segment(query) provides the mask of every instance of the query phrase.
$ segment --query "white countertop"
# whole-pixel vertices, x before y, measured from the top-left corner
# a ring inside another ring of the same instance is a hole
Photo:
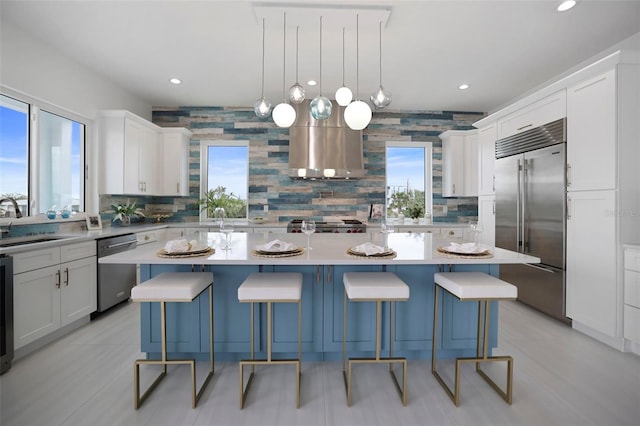
[[[388,236],[388,246],[397,252],[396,258],[364,258],[351,256],[345,253],[347,249],[369,241],[378,245],[383,245],[383,234],[374,231],[361,234],[312,234],[311,239],[312,250],[306,250],[306,234],[284,234],[276,236],[269,233],[232,233],[231,250],[223,250],[224,235],[214,232],[200,233],[197,246],[202,247],[208,246],[215,249],[215,253],[207,256],[180,258],[170,258],[160,257],[155,254],[165,246],[165,242],[149,243],[133,250],[98,259],[100,263],[129,264],[190,264],[249,265],[271,264],[276,265],[320,265],[409,264],[488,264],[539,263],[541,259],[494,247],[487,247],[494,256],[490,258],[452,258],[439,255],[434,251],[439,247],[448,246],[451,241],[460,243],[464,241],[444,238],[428,233],[393,233]],[[278,258],[256,257],[250,253],[256,245],[264,244],[277,238],[305,249],[302,255]]]

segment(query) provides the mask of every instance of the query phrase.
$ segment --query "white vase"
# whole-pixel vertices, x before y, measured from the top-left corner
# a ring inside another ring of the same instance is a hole
[[[131,222],[131,217],[129,216],[123,216],[120,223],[120,226],[129,226]]]

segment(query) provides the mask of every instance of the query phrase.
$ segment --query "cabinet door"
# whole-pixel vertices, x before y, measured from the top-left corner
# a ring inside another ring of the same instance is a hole
[[[480,235],[480,242],[488,246],[495,246],[495,196],[493,195],[478,196],[478,223],[482,225],[482,231]]]
[[[96,256],[65,263],[60,265],[60,270],[62,275],[61,294],[60,302],[61,306],[61,326],[66,325],[76,320],[84,317],[97,310],[97,265]]]
[[[461,135],[451,135],[442,140],[442,197],[453,197],[462,196],[464,187],[463,168],[459,166],[463,162],[464,150],[464,137]]]
[[[60,295],[61,275],[58,265],[14,275],[14,345],[16,349],[43,337],[59,328],[60,322]]]
[[[476,131],[468,131],[464,138],[463,147],[462,176],[463,178],[463,196],[469,197],[478,195],[478,178],[479,156],[478,135]]]
[[[138,194],[143,193],[143,184],[140,173],[140,155],[142,143],[142,125],[130,119],[125,119],[124,150],[124,183],[123,189],[125,194]]]
[[[615,189],[616,185],[616,80],[615,69],[582,83],[568,88],[567,97],[567,151],[568,179],[567,186],[570,191],[583,190],[592,190]]]
[[[162,142],[162,158],[158,159],[161,167],[162,173],[158,180],[161,185],[157,192],[161,195],[185,196],[189,195],[189,177],[188,173],[189,145],[189,137],[178,132],[169,132],[165,129],[161,136]]]
[[[609,336],[617,336],[617,325],[619,313],[618,284],[616,261],[616,240],[615,191],[581,191],[568,194],[566,297],[567,303],[566,311],[568,317]]]
[[[139,162],[139,174],[142,185],[142,193],[152,195],[156,194],[160,185],[157,184],[156,171],[158,167],[159,151],[159,133],[155,130],[151,128],[142,126],[142,137],[138,156]]]
[[[478,165],[478,195],[491,195],[495,194],[495,142],[497,139],[497,127],[495,123],[490,126],[480,129],[478,135],[479,164]]]
[[[567,98],[566,91],[563,89],[538,101],[524,107],[498,120],[497,138],[500,139],[520,133],[561,118],[565,117],[567,113]]]

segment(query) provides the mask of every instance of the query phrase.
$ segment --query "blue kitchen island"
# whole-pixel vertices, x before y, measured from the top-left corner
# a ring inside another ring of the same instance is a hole
[[[373,232],[360,234],[314,234],[311,238],[311,250],[306,250],[306,237],[300,234],[234,233],[231,237],[231,250],[223,250],[224,237],[217,233],[201,233],[195,243],[197,247],[213,247],[216,253],[195,257],[158,257],[164,242],[141,246],[136,250],[101,258],[100,263],[140,264],[140,282],[167,271],[211,271],[214,277],[214,348],[216,361],[233,361],[246,358],[250,347],[250,304],[240,304],[237,299],[237,289],[249,274],[255,272],[299,272],[303,274],[302,315],[302,348],[304,360],[339,360],[342,352],[343,296],[342,274],[348,271],[387,271],[396,273],[410,288],[410,301],[397,303],[394,322],[394,354],[412,359],[430,358],[433,323],[434,274],[440,270],[465,271],[481,271],[497,277],[500,263],[537,263],[540,259],[488,246],[491,255],[469,257],[441,254],[436,249],[461,240],[442,239],[431,233],[399,233],[386,236]],[[207,297],[202,295],[191,303],[170,303],[167,307],[167,336],[169,357],[208,358],[209,315]],[[445,292],[439,311],[443,317],[439,322],[439,358],[475,355],[478,306],[476,302],[461,302]],[[375,303],[355,303],[348,306],[347,350],[350,356],[369,356],[375,349]],[[273,308],[274,333],[273,352],[281,357],[291,357],[297,353],[297,304],[277,304]],[[141,349],[150,358],[160,358],[160,332],[159,303],[141,303]],[[298,256],[269,258],[257,256],[253,249],[277,238],[305,249]],[[386,237],[388,246],[397,254],[393,257],[361,257],[348,254],[346,250],[367,242],[382,246]],[[255,319],[257,356],[263,356],[266,349],[266,307],[256,306]],[[491,347],[496,347],[498,310],[495,302],[491,310]],[[383,309],[383,350],[388,349],[389,308],[386,303]]]

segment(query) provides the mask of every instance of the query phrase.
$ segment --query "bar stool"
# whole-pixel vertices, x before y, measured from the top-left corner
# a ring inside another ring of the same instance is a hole
[[[161,360],[155,360],[139,359],[134,362],[134,407],[136,411],[165,376],[167,372],[167,365],[174,364],[188,364],[191,368],[192,408],[195,408],[204,390],[214,373],[213,328],[213,274],[206,272],[166,272],[158,275],[153,278],[142,283],[131,290],[131,300],[137,302],[159,302],[161,317]],[[191,302],[208,288],[210,330],[209,335],[210,362],[209,371],[199,391],[196,392],[196,370],[195,359],[167,359],[166,324],[166,302]],[[139,368],[141,364],[150,365],[162,365],[162,372],[149,387],[145,393],[140,397],[140,373]]]
[[[343,312],[343,344],[342,367],[347,396],[347,406],[351,406],[352,372],[352,366],[356,363],[388,363],[391,376],[400,395],[403,406],[407,405],[407,358],[393,357],[393,346],[394,310],[396,301],[405,301],[409,300],[410,288],[394,274],[389,272],[346,272],[343,276],[344,289]],[[348,358],[348,374],[345,369],[347,322],[347,298],[352,302],[376,302],[376,337],[375,358]],[[390,303],[389,357],[384,358],[380,356],[381,348],[381,309],[383,300]],[[403,384],[401,388],[392,366],[396,363],[402,364],[403,370]]]
[[[238,302],[251,304],[251,341],[250,346],[251,360],[240,360],[239,367],[240,410],[242,409],[255,373],[255,365],[274,364],[296,364],[296,408],[300,407],[301,354],[301,336],[302,332],[301,323],[301,294],[303,277],[301,273],[251,273],[238,289]],[[298,359],[272,359],[272,303],[298,303]],[[254,356],[254,303],[267,303],[267,358],[256,360]],[[251,365],[251,372],[245,389],[243,384],[244,378],[244,365]]]
[[[478,373],[510,406],[512,402],[513,362],[512,356],[488,356],[489,321],[490,307],[490,302],[496,300],[514,300],[517,296],[517,287],[511,284],[484,273],[478,272],[440,272],[435,274],[434,321],[432,351],[432,373],[447,393],[455,405],[459,407],[460,393],[460,364],[468,362],[474,362]],[[476,357],[464,357],[456,358],[455,373],[455,389],[453,393],[436,370],[437,323],[438,319],[438,300],[440,287],[463,301],[478,301],[477,346]],[[507,376],[506,393],[481,369],[481,362],[495,362],[498,361],[507,361]]]

